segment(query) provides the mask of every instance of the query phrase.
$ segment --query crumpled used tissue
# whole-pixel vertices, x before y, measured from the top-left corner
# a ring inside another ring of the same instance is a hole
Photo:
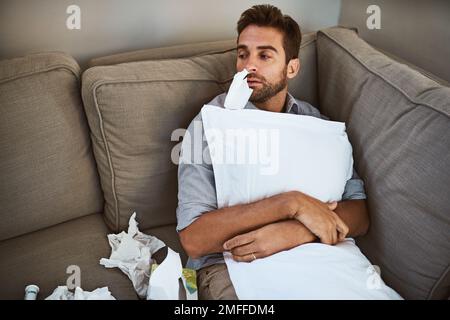
[[[102,258],[99,263],[107,268],[112,268],[117,267],[128,276],[140,298],[145,298],[147,294],[150,272],[151,256],[160,249],[165,246],[164,242],[155,237],[144,234],[138,230],[137,223],[135,219],[137,213],[133,213],[129,221],[128,232],[122,232],[119,234],[109,234],[108,238],[112,251],[111,255],[109,259]]]
[[[235,74],[225,99],[224,105],[226,109],[243,109],[247,103],[253,91],[253,90],[249,88],[246,78],[249,73],[245,68],[242,71]]]
[[[85,291],[79,287],[75,287],[75,292],[73,293],[69,290],[67,286],[58,286],[53,292],[50,296],[49,296],[44,300],[116,300],[111,294],[111,293],[107,287],[98,288],[91,292]]]

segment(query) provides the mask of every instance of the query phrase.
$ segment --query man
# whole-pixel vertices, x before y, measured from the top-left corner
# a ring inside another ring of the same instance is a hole
[[[348,181],[341,201],[337,203],[325,203],[300,192],[289,192],[276,195],[253,203],[217,209],[217,202],[213,168],[210,160],[199,163],[181,160],[178,173],[179,185],[177,216],[178,222],[177,230],[182,244],[189,257],[188,267],[196,269],[198,274],[199,299],[237,299],[222,255],[223,251],[230,251],[236,261],[248,262],[316,240],[332,245],[342,240],[347,236],[354,237],[365,234],[368,228],[369,220],[365,202],[363,183],[354,171],[353,177]],[[320,112],[308,103],[294,99],[288,92],[287,81],[296,76],[300,68],[298,55],[301,39],[301,33],[298,24],[291,18],[282,14],[280,10],[270,5],[257,5],[247,10],[241,15],[237,28],[238,33],[237,46],[237,71],[248,70],[247,82],[253,92],[245,108],[321,117]],[[208,104],[224,107],[225,94],[221,94]],[[188,128],[188,132],[194,140],[200,138],[194,136],[194,123],[202,120],[199,113]],[[206,141],[202,140],[204,155],[209,156],[209,151]]]

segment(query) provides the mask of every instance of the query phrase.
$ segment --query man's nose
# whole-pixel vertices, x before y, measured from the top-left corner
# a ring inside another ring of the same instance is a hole
[[[250,73],[256,73],[257,69],[255,65],[247,64],[245,67],[246,70]]]
[[[251,57],[249,57],[246,64],[245,65],[245,69],[250,73],[256,73],[257,69],[257,64],[256,66],[255,58]]]

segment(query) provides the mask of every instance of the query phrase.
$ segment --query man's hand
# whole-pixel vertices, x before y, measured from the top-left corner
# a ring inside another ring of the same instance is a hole
[[[253,231],[236,236],[225,242],[223,247],[227,251],[231,251],[234,260],[242,262],[250,262],[256,259],[263,258],[284,250],[287,250],[302,244],[314,241],[317,237],[306,228],[303,224],[296,220],[286,220],[269,224]]]
[[[325,203],[315,198],[300,192],[293,192],[295,206],[293,218],[297,219],[299,221],[321,240],[322,243],[327,244],[336,244],[336,243],[344,240],[348,233],[349,229],[339,216],[334,211],[337,206],[337,202],[329,203]]]

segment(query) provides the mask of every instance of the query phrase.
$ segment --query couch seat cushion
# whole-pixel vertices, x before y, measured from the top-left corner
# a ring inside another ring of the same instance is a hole
[[[99,287],[108,286],[113,296],[117,299],[138,299],[130,280],[118,269],[107,269],[99,264],[100,258],[110,256],[111,250],[107,240],[108,231],[101,214],[94,214],[88,216],[69,221],[49,228],[11,239],[0,242],[0,299],[23,299],[25,286],[29,284],[36,284],[41,288],[37,299],[43,299],[50,295],[57,286],[65,285],[70,274],[66,274],[67,267],[71,265],[79,265],[81,272],[81,286],[83,290],[91,291]]]

